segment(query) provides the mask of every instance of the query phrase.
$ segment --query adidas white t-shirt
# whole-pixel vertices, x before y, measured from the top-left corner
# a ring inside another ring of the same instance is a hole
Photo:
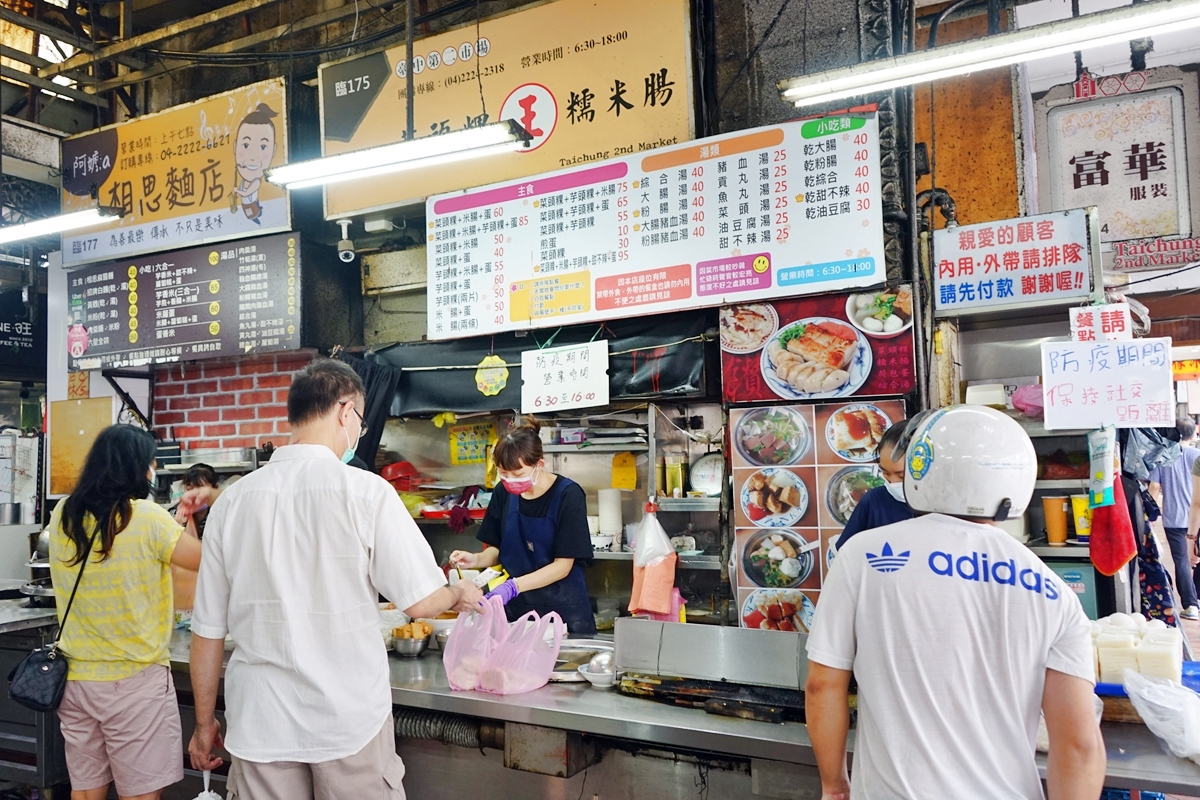
[[[929,515],[860,533],[840,551],[824,585],[807,646],[809,660],[836,669],[853,670],[858,683],[858,722],[852,768],[852,797],[861,800],[888,798],[1023,798],[1041,800],[1043,794],[1033,755],[1046,668],[1093,682],[1094,672],[1090,625],[1077,599],[1042,561],[1001,529],[941,515]]]

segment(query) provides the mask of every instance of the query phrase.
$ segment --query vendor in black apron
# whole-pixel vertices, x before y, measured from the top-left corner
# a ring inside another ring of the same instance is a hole
[[[511,578],[488,594],[504,599],[507,617],[511,622],[531,610],[541,615],[555,610],[562,618],[570,634],[593,635],[597,631],[584,580],[584,563],[593,556],[586,515],[586,499],[583,489],[568,478],[546,471],[538,421],[530,418],[502,435],[492,451],[501,482],[495,489],[477,537],[486,547],[480,554],[454,550],[449,559],[458,568],[483,569],[501,563]]]

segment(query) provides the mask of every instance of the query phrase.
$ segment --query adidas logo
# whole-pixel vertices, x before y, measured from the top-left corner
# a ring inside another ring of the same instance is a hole
[[[867,552],[867,559],[871,567],[882,573],[890,573],[898,571],[908,562],[910,555],[910,550],[899,553],[894,553],[889,543],[885,542],[881,554],[877,555]]]

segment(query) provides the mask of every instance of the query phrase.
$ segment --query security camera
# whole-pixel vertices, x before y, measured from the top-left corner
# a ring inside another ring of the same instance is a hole
[[[349,238],[349,227],[351,223],[351,219],[341,219],[336,222],[341,226],[342,237],[337,246],[339,259],[345,263],[350,263],[354,261],[356,255],[353,243]]]

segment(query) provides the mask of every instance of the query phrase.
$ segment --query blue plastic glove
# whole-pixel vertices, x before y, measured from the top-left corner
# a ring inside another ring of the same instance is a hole
[[[510,578],[493,590],[488,592],[483,598],[486,599],[493,597],[499,597],[505,606],[519,594],[519,589],[515,579]]]

